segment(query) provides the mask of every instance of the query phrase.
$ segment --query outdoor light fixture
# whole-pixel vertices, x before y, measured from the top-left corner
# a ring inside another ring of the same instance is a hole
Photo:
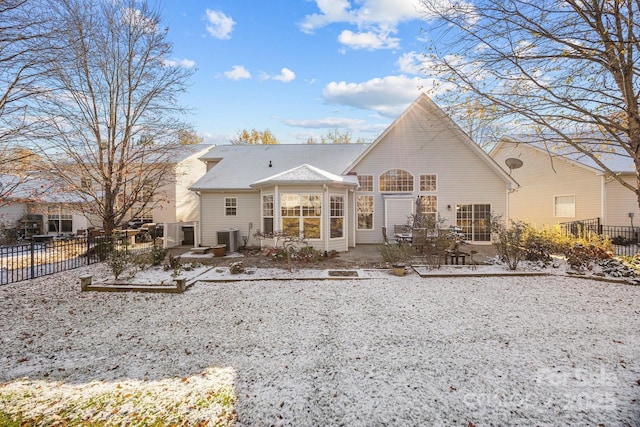
[[[450,210],[452,209],[451,205],[447,205],[447,209]]]
[[[268,167],[272,167],[272,162],[270,159]]]

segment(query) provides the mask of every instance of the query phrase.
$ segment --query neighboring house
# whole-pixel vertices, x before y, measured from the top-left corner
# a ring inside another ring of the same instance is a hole
[[[146,215],[146,219],[156,223],[194,222],[199,220],[199,197],[188,188],[206,173],[206,166],[200,159],[214,145],[198,144],[196,145],[185,145],[175,157],[172,173],[164,177],[165,181],[155,194],[153,206]]]
[[[508,172],[507,159],[516,159],[522,162],[521,166],[511,170],[511,175],[522,187],[509,194],[509,204],[510,218],[527,222],[537,227],[541,227],[560,223],[599,218],[602,225],[611,226],[628,226],[640,223],[640,212],[635,194],[606,173],[593,160],[566,147],[555,145],[548,150],[542,142],[530,142],[529,138],[522,142],[512,138],[504,138],[491,150],[490,155]],[[631,185],[636,186],[636,175],[632,159],[627,155],[602,154],[600,158],[604,164]]]
[[[95,227],[99,224],[96,218],[91,218],[83,213],[81,198],[72,192],[67,191],[52,183],[51,180],[38,177],[31,177],[19,182],[7,196],[0,207],[0,225],[5,229],[16,229],[22,237],[28,238],[34,235],[50,235],[59,236],[77,234],[79,230],[85,230],[90,227]],[[0,176],[0,182],[10,182],[16,178],[8,175]]]
[[[320,250],[345,251],[358,244],[381,243],[381,226],[386,226],[392,231],[395,224],[406,224],[410,215],[415,214],[416,200],[420,196],[423,213],[438,216],[445,221],[443,226],[457,224],[473,242],[490,242],[490,214],[507,215],[507,192],[518,185],[438,107],[426,95],[421,95],[370,145],[357,144],[265,145],[228,145],[216,146],[201,158],[207,163],[207,174],[190,188],[200,194],[201,242],[204,246],[217,244],[219,231],[234,229],[250,244],[259,243],[253,236],[256,231],[285,231],[291,233],[304,233],[310,245]]]

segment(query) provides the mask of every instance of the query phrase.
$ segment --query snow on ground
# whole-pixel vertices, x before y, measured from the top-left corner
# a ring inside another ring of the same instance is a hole
[[[368,278],[337,280],[311,279],[198,282],[183,294],[118,293],[80,292],[79,276],[107,274],[104,266],[94,266],[0,288],[0,413],[69,413],[77,408],[85,419],[129,420],[151,411],[167,420],[228,422],[233,411],[223,405],[235,405],[238,425],[402,425],[579,425],[640,426],[640,286],[552,276],[468,277],[420,277],[416,272],[400,278],[384,272]],[[113,400],[91,411],[86,400],[98,395]],[[205,402],[214,388],[228,398],[213,405]],[[176,403],[162,404],[173,395]]]

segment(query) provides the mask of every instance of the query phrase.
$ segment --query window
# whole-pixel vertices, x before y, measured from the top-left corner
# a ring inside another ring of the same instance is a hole
[[[421,174],[419,178],[420,178],[420,191],[430,192],[434,192],[437,191],[436,175],[426,174]]]
[[[64,214],[52,213],[48,215],[48,232],[73,232],[72,223],[73,223],[71,214]]]
[[[314,239],[320,238],[321,234],[321,195],[315,194],[281,194],[281,201],[282,231],[287,234],[293,236],[297,236],[302,235],[307,238]]]
[[[413,176],[407,171],[399,169],[394,169],[383,173],[380,177],[380,191],[385,192],[412,192],[414,187],[413,180]]]
[[[468,204],[466,205],[456,205],[456,225],[459,226],[466,235],[466,238],[475,241],[491,241],[491,204]]]
[[[262,200],[263,218],[263,233],[273,233],[274,201],[274,195],[264,195]]]
[[[421,200],[421,212],[422,216],[426,219],[425,224],[432,224],[435,226],[437,223],[437,196],[433,195],[419,196]]]
[[[357,191],[366,191],[368,192],[373,191],[373,176],[371,175],[358,175],[358,180],[360,187]]]
[[[357,230],[373,230],[373,224],[374,200],[373,196],[365,195],[356,196],[357,224]]]
[[[554,196],[554,217],[560,217],[571,218],[575,217],[575,195],[564,195],[562,196]]]
[[[344,237],[344,232],[343,228],[344,220],[344,197],[337,195],[331,195],[330,198],[330,238],[340,238]]]
[[[225,200],[225,216],[236,216],[237,214],[237,198],[233,197],[226,197]]]

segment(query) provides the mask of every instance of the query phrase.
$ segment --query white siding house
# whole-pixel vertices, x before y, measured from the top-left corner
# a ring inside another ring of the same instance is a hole
[[[510,218],[525,221],[535,226],[540,227],[561,223],[599,218],[602,224],[610,226],[630,226],[633,217],[637,226],[640,221],[638,204],[635,194],[608,175],[590,159],[574,154],[569,154],[569,150],[560,146],[554,146],[550,153],[541,142],[520,142],[512,138],[505,138],[491,150],[490,155],[508,172],[507,159],[519,159],[523,165],[511,171],[511,175],[522,187],[509,195]],[[631,157],[610,154],[600,156],[603,162],[626,181],[635,186],[635,172]]]
[[[235,227],[250,245],[259,243],[252,235],[257,231],[276,231],[303,232],[315,249],[343,251],[358,244],[382,242],[382,225],[392,230],[394,225],[407,223],[409,216],[415,213],[417,197],[421,198],[424,213],[436,214],[445,221],[444,225],[459,225],[473,242],[490,242],[490,214],[507,215],[507,193],[518,184],[425,95],[421,95],[370,145],[354,144],[282,145],[218,145],[201,158],[207,163],[207,174],[190,187],[200,196],[201,242],[205,245],[217,244],[217,231]]]

